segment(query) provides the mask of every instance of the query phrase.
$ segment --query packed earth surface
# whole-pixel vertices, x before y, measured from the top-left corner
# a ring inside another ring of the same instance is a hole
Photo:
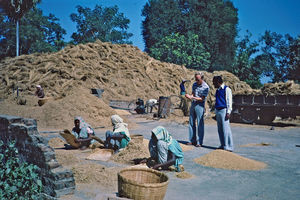
[[[224,82],[232,89],[233,94],[300,95],[300,86],[291,81],[284,83],[275,83],[265,84],[261,90],[255,90],[232,74],[226,71],[204,72],[204,79],[210,87],[210,91],[207,97],[204,146],[200,148],[186,145],[188,141],[188,119],[180,109],[174,109],[168,119],[161,119],[153,118],[153,113],[142,115],[132,114],[125,110],[112,109],[109,105],[111,100],[136,101],[137,97],[146,100],[152,98],[157,99],[161,96],[178,96],[180,83],[183,79],[191,81],[186,83],[188,93],[190,93],[195,71],[178,65],[161,62],[152,58],[137,48],[130,45],[118,45],[98,41],[91,43],[69,46],[58,52],[54,53],[23,55],[16,58],[6,58],[0,62],[0,113],[36,119],[40,133],[49,141],[49,145],[54,149],[59,163],[73,171],[76,184],[75,194],[60,197],[60,199],[102,199],[108,196],[117,196],[117,173],[123,168],[136,166],[137,161],[149,156],[148,147],[151,130],[158,125],[165,126],[175,139],[179,141],[184,153],[184,172],[179,173],[168,171],[164,171],[170,179],[165,199],[299,199],[300,193],[300,132],[299,119],[292,122],[276,120],[269,126],[259,125],[231,124],[235,148],[233,152],[228,152],[216,149],[219,145],[216,123],[212,118],[211,108],[213,108],[215,90],[212,83],[213,76],[222,75]],[[80,116],[94,128],[98,137],[105,140],[105,130],[112,130],[110,118],[114,113],[120,115],[128,125],[131,134],[143,135],[144,139],[142,143],[129,143],[128,147],[119,153],[112,155],[100,148],[82,150],[65,148],[66,143],[58,132],[62,130],[73,128],[74,116]],[[41,85],[44,89],[46,96],[42,105],[38,103],[38,99],[34,95],[36,85]],[[91,92],[92,88],[104,90],[100,98],[94,96]]]

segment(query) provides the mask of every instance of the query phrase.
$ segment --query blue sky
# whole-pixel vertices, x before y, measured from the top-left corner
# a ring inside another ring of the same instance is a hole
[[[233,0],[233,2],[238,11],[240,35],[243,35],[247,29],[253,34],[253,38],[257,39],[259,35],[263,34],[265,30],[273,31],[282,34],[288,33],[295,37],[300,34],[300,0]],[[144,44],[141,32],[141,24],[143,19],[141,15],[141,11],[147,0],[42,0],[42,2],[39,6],[43,11],[45,15],[52,13],[58,18],[60,19],[61,26],[68,32],[64,40],[69,41],[72,33],[76,31],[76,24],[71,21],[70,14],[76,12],[76,6],[80,5],[84,7],[94,8],[96,4],[104,6],[110,6],[117,5],[119,8],[119,12],[122,12],[130,21],[128,32],[134,33],[131,39],[133,45],[139,47],[142,51],[144,48]]]

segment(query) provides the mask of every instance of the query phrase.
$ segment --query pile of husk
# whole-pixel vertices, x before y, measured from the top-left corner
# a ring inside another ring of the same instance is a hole
[[[237,154],[223,150],[214,150],[209,153],[204,155],[204,156],[194,159],[195,162],[204,166],[210,167],[217,168],[232,170],[259,170],[263,169],[267,167],[267,164],[263,162],[258,161],[246,158]]]
[[[136,47],[125,44],[114,44],[98,41],[93,43],[81,44],[75,46],[71,45],[58,52],[51,53],[24,55],[14,58],[6,58],[0,62],[0,93],[1,99],[6,99],[5,104],[1,106],[3,102],[0,102],[0,108],[7,107],[2,113],[36,118],[45,125],[52,127],[65,125],[68,126],[72,123],[74,115],[82,115],[87,122],[94,124],[106,124],[110,121],[105,119],[110,115],[116,113],[105,106],[99,107],[100,104],[108,104],[109,100],[115,99],[120,100],[135,100],[138,98],[147,99],[154,98],[158,99],[161,96],[179,95],[179,83],[184,79],[192,80],[186,84],[187,92],[191,94],[191,87],[194,80],[194,75],[195,71],[175,64],[161,62],[152,58],[145,53],[141,51]],[[204,71],[205,78],[204,79],[210,87],[210,91],[207,100],[209,106],[213,107],[215,90],[212,83],[213,76],[218,75],[222,75],[224,81],[232,90],[234,94],[252,94],[256,92],[247,84],[230,73],[225,71],[218,71],[210,73]],[[53,101],[47,101],[41,110],[30,104],[22,105],[28,108],[23,111],[18,106],[18,113],[14,107],[16,107],[16,91],[17,87],[23,99],[28,100],[33,96],[36,85],[41,85],[44,89],[47,98],[49,98]],[[93,97],[90,93],[90,88],[98,88],[105,89],[102,98],[103,102]],[[269,89],[272,88],[266,85],[262,91],[274,93],[274,89]],[[55,113],[49,114],[50,110],[54,110],[58,113]],[[278,85],[279,89],[286,86]],[[90,107],[94,107],[91,111]]]
[[[16,58],[8,58],[0,62],[2,85],[0,92],[1,96],[11,95],[14,89],[19,88],[23,94],[33,94],[35,89],[35,85],[39,84],[44,88],[46,95],[61,98],[70,95],[80,86],[89,90],[91,88],[100,88],[104,89],[103,99],[134,99],[138,97],[145,98],[157,98],[160,96],[167,96],[175,94],[179,94],[179,85],[182,79],[189,79],[193,81],[194,70],[187,69],[183,66],[161,62],[152,58],[145,53],[141,51],[136,47],[124,44],[120,45],[97,41],[94,43],[81,44],[76,46],[69,46],[62,50],[56,53],[23,55]],[[211,73],[205,72],[205,79],[213,91],[212,78],[215,75],[222,75],[227,84],[237,93],[248,93],[252,91],[249,85],[241,81],[235,76],[228,72],[222,71]]]
[[[273,83],[268,83],[264,84],[263,88],[261,89],[261,93],[267,95],[300,95],[300,85],[295,83],[294,81],[289,81],[285,82]]]
[[[150,154],[148,148],[142,143],[134,142],[130,141],[127,147],[125,148],[121,151],[115,154],[111,157],[111,161],[112,160],[119,163],[130,164],[135,164],[135,160],[138,159],[142,159],[150,157]]]

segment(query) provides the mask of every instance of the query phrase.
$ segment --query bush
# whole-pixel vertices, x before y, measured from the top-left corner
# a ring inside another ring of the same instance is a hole
[[[15,142],[10,142],[7,146],[0,139],[0,199],[20,200],[24,199],[37,199],[36,195],[42,192],[42,183],[38,174],[39,169],[36,165],[25,163],[27,162],[21,162],[18,156],[18,151],[15,146]]]

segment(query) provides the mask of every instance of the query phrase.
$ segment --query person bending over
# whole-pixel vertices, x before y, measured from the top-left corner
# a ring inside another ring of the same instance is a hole
[[[160,126],[158,126],[152,130],[152,133],[151,138],[149,142],[149,149],[151,157],[151,159],[155,160],[157,164],[156,164],[151,168],[156,169],[170,169],[171,166],[174,166],[176,171],[183,171],[183,156],[184,156],[181,148],[177,140],[173,139],[172,137],[164,127]]]

